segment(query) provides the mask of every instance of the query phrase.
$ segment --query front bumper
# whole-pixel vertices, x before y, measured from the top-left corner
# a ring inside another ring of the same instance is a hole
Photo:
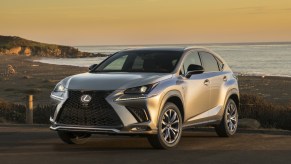
[[[117,134],[157,134],[157,121],[159,110],[159,96],[146,97],[128,98],[124,95],[122,91],[115,91],[109,95],[105,99],[115,111],[121,121],[123,125],[118,127],[106,126],[99,126],[77,125],[63,124],[57,121],[61,112],[63,106],[68,98],[68,93],[66,93],[63,100],[52,98],[56,104],[56,109],[53,115],[51,116],[50,121],[52,124],[50,128],[51,130],[60,131],[68,131],[81,132],[94,133]],[[146,107],[147,115],[147,121],[142,122],[136,117],[133,114],[126,106],[142,106]]]
[[[62,125],[54,124],[50,126],[50,129],[56,131],[61,131],[80,132],[84,132],[94,134],[157,134],[157,130],[155,129],[149,129],[147,124],[138,124],[125,127],[121,129],[109,127],[102,127],[84,126],[66,125]]]

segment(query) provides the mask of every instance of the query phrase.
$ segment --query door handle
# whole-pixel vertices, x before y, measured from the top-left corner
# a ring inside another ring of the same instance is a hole
[[[210,83],[210,82],[207,78],[204,82],[204,85],[209,85]]]
[[[223,79],[223,81],[227,81],[227,76],[224,76]]]

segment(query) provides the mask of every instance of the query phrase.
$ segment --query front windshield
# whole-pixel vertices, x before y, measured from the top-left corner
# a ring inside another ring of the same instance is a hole
[[[149,72],[164,73],[168,73],[172,72],[175,68],[183,52],[179,51],[159,51],[149,50],[147,51],[128,51],[120,52],[114,55],[103,62],[93,71],[91,72]]]

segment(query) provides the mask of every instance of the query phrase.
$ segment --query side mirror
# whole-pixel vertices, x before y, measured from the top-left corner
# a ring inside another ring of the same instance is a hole
[[[88,67],[89,71],[90,71],[94,69],[98,64],[94,64],[90,66],[89,65],[89,69]]]
[[[192,76],[190,75],[196,74],[200,74],[204,72],[204,68],[201,66],[200,65],[190,64],[188,67],[186,75],[186,78],[190,78]]]

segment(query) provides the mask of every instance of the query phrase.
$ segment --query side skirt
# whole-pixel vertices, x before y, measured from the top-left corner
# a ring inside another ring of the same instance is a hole
[[[198,115],[187,120],[183,126],[183,128],[185,128],[193,126],[212,125],[218,124],[221,120],[222,116],[219,116],[220,111],[222,110],[222,106],[217,106],[205,112]]]

